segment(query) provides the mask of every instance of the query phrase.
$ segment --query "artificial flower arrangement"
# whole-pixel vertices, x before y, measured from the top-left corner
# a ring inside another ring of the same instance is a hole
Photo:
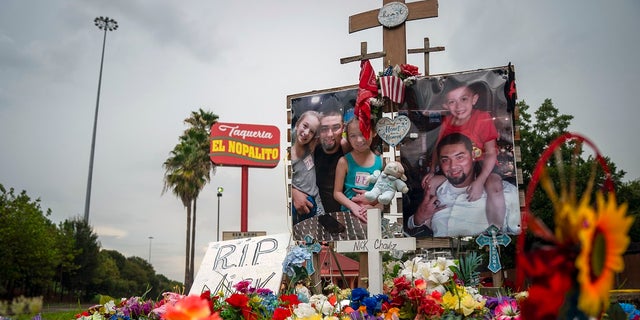
[[[453,260],[442,258],[430,261],[418,257],[401,263],[393,263],[392,271],[385,275],[385,293],[372,295],[365,288],[341,289],[331,284],[324,289],[327,294],[314,294],[304,303],[296,294],[288,292],[277,295],[268,289],[251,287],[249,281],[241,281],[234,285],[234,292],[227,296],[220,293],[205,292],[200,295],[187,296],[174,293],[165,293],[163,299],[155,303],[138,298],[124,299],[117,304],[112,301],[92,308],[76,317],[81,320],[152,319],[183,320],[246,319],[254,320],[263,319],[344,319],[475,319],[496,318],[507,316],[517,319],[519,314],[519,306],[512,297],[490,298],[479,295],[477,287],[466,286],[458,264]]]
[[[302,319],[556,319],[586,319],[590,317],[602,317],[609,307],[609,292],[612,288],[614,273],[623,270],[622,256],[629,242],[627,234],[633,219],[625,215],[626,205],[617,205],[605,161],[591,142],[576,134],[565,134],[552,143],[542,156],[533,174],[532,181],[527,191],[522,233],[518,240],[518,264],[520,288],[524,279],[528,280],[528,290],[497,297],[488,297],[480,294],[477,268],[482,260],[473,253],[456,260],[442,258],[427,260],[417,257],[403,262],[395,261],[385,265],[383,294],[371,295],[365,288],[343,289],[330,285],[324,289],[328,294],[318,294],[307,297],[299,296],[292,289],[276,294],[268,289],[251,287],[251,283],[245,280],[236,283],[231,294],[205,292],[200,295],[187,296],[175,293],[165,293],[163,299],[157,302],[136,297],[102,303],[76,316],[80,320],[152,319],[156,320],[269,319],[289,320]],[[578,200],[572,178],[561,186],[560,194],[556,193],[545,166],[553,151],[566,142],[574,140],[590,145],[595,151],[597,159],[607,176],[608,196],[597,194],[595,206],[591,204],[590,194],[594,183],[593,175],[585,193]],[[555,214],[555,229],[552,233],[528,208],[534,190],[539,182],[553,203]],[[292,282],[308,277],[306,264],[312,254],[300,246],[292,246],[283,263],[283,271]],[[619,303],[617,308],[629,319],[640,320],[640,313],[633,304]],[[525,252],[524,246],[527,229],[545,242]]]
[[[157,302],[136,298],[124,299],[117,304],[112,301],[91,308],[75,317],[81,320],[106,320],[165,319],[169,320],[264,319],[293,320],[299,319],[322,320],[449,319],[524,319],[522,305],[528,301],[529,293],[525,291],[498,297],[487,297],[478,293],[478,287],[466,284],[475,282],[463,270],[464,258],[459,261],[442,258],[430,261],[418,257],[404,262],[393,262],[386,265],[384,294],[371,295],[365,288],[341,289],[332,284],[324,288],[327,293],[312,295],[305,303],[295,294],[287,292],[277,295],[267,289],[253,288],[248,281],[242,281],[234,285],[234,292],[225,297],[222,293],[205,292],[200,295],[187,296],[175,293],[165,293],[164,298]],[[632,304],[620,303],[628,319],[639,319],[640,312]]]
[[[610,173],[605,160],[591,141],[578,134],[566,133],[552,142],[542,155],[536,166],[526,193],[526,206],[523,218],[523,231],[518,240],[518,282],[521,286],[526,278],[529,283],[529,297],[522,305],[523,314],[528,319],[586,319],[590,317],[601,318],[608,309],[615,273],[624,270],[623,254],[629,243],[628,231],[633,222],[633,218],[626,215],[627,204],[617,205]],[[561,156],[560,148],[569,142],[574,144],[573,155],[580,155],[584,142],[593,149],[597,162],[603,169],[605,176],[604,188],[607,194],[597,191],[594,205],[590,196],[595,184],[595,165],[591,173],[587,187],[580,197],[576,193],[575,168],[564,168],[562,159],[558,159],[558,174],[551,178],[547,165],[552,155]],[[538,182],[553,204],[555,228],[552,232],[528,207]],[[527,228],[536,239],[528,251],[524,251]],[[560,184],[558,193],[554,181]]]

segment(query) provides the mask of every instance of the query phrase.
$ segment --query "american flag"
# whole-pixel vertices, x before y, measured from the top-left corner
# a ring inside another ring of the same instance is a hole
[[[405,86],[401,78],[394,76],[383,76],[379,78],[380,82],[381,94],[384,97],[388,97],[392,101],[399,104],[403,103],[404,99],[405,90]]]

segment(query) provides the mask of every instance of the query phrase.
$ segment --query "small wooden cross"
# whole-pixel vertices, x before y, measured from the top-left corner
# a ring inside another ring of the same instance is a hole
[[[381,225],[381,211],[378,209],[369,209],[367,212],[367,240],[340,241],[336,242],[336,251],[341,252],[368,252],[368,291],[373,294],[377,294],[382,293],[382,277],[383,273],[381,252],[386,251],[415,250],[416,246],[416,242],[415,238],[382,238]]]
[[[311,253],[312,258],[314,256],[313,255],[320,252],[322,248],[320,244],[319,243],[314,241],[314,240],[310,235],[306,235],[304,238],[305,242],[306,243],[299,245]],[[310,275],[314,274],[315,270],[314,265],[312,259],[306,259],[306,264],[307,274]]]
[[[445,48],[441,46],[435,47],[430,47],[429,37],[425,37],[427,38],[424,38],[424,47],[422,48],[412,49],[408,49],[408,54],[419,53],[424,53],[424,71],[425,69],[424,75],[429,75],[429,53],[432,52],[444,51],[446,49]]]
[[[356,56],[341,58],[340,61],[341,64],[344,64],[352,62],[378,58],[386,56],[384,52],[368,53],[367,52],[367,42],[361,42],[361,54]]]
[[[497,235],[499,229],[494,225],[492,225],[487,228],[485,233],[482,234],[476,238],[476,242],[482,249],[485,245],[489,247],[489,262],[488,269],[494,273],[494,274],[501,270],[501,266],[498,249],[499,245],[507,246],[511,241],[510,237],[505,234]]]
[[[404,22],[399,25],[391,28],[383,27],[383,50],[385,54],[386,60],[383,66],[405,64],[406,62],[406,25]],[[406,3],[408,10],[408,15],[406,21],[437,17],[438,15],[438,0],[422,0]],[[374,27],[381,26],[378,16],[380,9],[376,9],[349,16],[349,33],[352,33]],[[398,2],[404,4],[405,0],[383,0],[383,6],[393,2]]]

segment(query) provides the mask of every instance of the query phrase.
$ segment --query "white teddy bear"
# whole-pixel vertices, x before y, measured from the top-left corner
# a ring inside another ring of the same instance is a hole
[[[372,201],[376,200],[380,203],[387,205],[392,201],[397,191],[404,193],[408,192],[408,187],[404,181],[407,179],[405,175],[403,166],[398,162],[394,161],[390,161],[385,167],[382,173],[377,169],[369,178],[369,183],[376,182],[372,190],[365,193],[365,197],[368,201]]]

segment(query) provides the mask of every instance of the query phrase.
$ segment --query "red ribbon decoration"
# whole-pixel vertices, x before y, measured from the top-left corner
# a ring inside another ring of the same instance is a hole
[[[358,94],[354,110],[354,114],[359,120],[359,126],[364,138],[369,140],[371,129],[371,115],[370,98],[377,96],[378,90],[375,75],[373,68],[368,60],[361,60],[361,69],[359,77],[359,87]]]

